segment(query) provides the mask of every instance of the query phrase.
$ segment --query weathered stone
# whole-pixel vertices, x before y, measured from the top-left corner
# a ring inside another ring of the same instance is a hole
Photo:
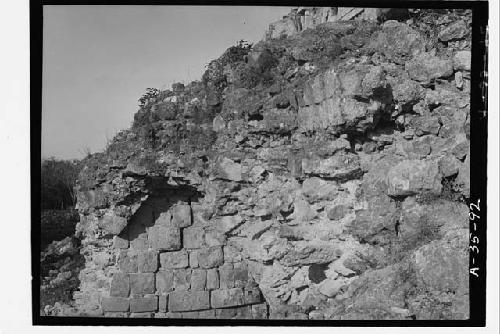
[[[453,64],[451,60],[447,59],[440,59],[440,58],[427,53],[424,53],[417,56],[405,65],[405,68],[408,72],[411,78],[417,81],[427,83],[435,79],[443,77],[450,77],[453,73]]]
[[[195,227],[188,227],[190,228],[185,228],[183,231],[183,244],[184,248],[193,249],[201,248],[203,246],[204,240],[204,233],[205,233],[203,228]]]
[[[428,117],[416,117],[412,119],[411,124],[413,126],[415,133],[417,136],[421,136],[425,134],[430,134],[437,135],[439,132],[441,126],[438,117],[430,117],[426,116]]]
[[[122,251],[122,253],[120,253],[118,264],[121,271],[125,273],[134,273],[138,271],[137,254],[131,253],[125,252],[127,251]]]
[[[350,212],[349,207],[345,205],[336,205],[336,206],[329,210],[327,214],[327,217],[332,220],[337,220],[341,219]]]
[[[337,154],[332,157],[325,159],[302,159],[302,168],[305,174],[314,175],[338,179],[349,179],[354,178],[360,175],[361,170],[358,156],[350,153],[344,153],[340,154]]]
[[[171,220],[172,225],[179,228],[183,228],[191,225],[192,221],[191,220],[191,209],[190,205],[184,204],[176,204],[172,209],[172,222]]]
[[[388,194],[391,196],[404,196],[413,195],[421,193],[427,193],[439,195],[442,189],[441,180],[441,176],[439,172],[438,164],[434,162],[418,160],[405,160],[392,168],[387,175],[388,189]]]
[[[144,312],[146,313],[130,313],[129,317],[132,318],[153,318],[153,313],[148,312],[150,313]]]
[[[439,170],[443,177],[449,177],[457,174],[459,170],[461,163],[458,159],[453,156],[449,155],[445,156],[439,160]]]
[[[224,261],[223,252],[221,247],[212,247],[208,248],[203,248],[199,249],[198,254],[198,262],[201,268],[208,269],[216,267],[222,265]]]
[[[234,287],[238,287],[243,288],[247,286],[249,279],[248,270],[246,264],[242,263],[236,263],[238,264],[234,264],[234,272],[233,276],[234,282]]]
[[[169,292],[173,290],[174,278],[173,270],[163,270],[156,273],[156,290],[160,293],[164,294]]]
[[[131,298],[130,301],[130,312],[136,312],[140,313],[145,312],[153,312],[158,310],[158,296],[145,296],[147,297],[135,298]]]
[[[173,284],[174,290],[189,290],[190,286],[192,269],[177,269],[173,271],[174,277],[173,275],[174,279]]]
[[[245,305],[261,303],[263,300],[262,294],[260,290],[259,289],[255,287],[255,288],[244,289],[244,303]]]
[[[253,319],[267,319],[268,315],[267,303],[263,303],[261,304],[252,305],[252,315]]]
[[[209,247],[220,246],[224,246],[226,243],[226,239],[225,234],[215,229],[209,229],[205,231],[204,240],[206,246]]]
[[[372,40],[368,48],[373,49],[384,54],[387,58],[389,60],[399,64],[404,64],[412,55],[424,52],[425,48],[425,41],[423,36],[417,31],[405,24],[400,23],[385,28],[376,35],[372,37]]]
[[[441,30],[438,35],[438,38],[442,41],[446,42],[457,39],[461,39],[462,38],[466,35],[469,30],[466,22],[462,20],[458,20],[458,21],[452,23],[446,27]]]
[[[334,297],[340,290],[344,284],[341,280],[337,280],[327,279],[320,284],[319,288],[319,292],[324,295],[330,298]]]
[[[315,202],[321,200],[333,200],[336,196],[338,192],[337,187],[334,183],[325,181],[317,177],[311,177],[303,181],[302,187],[302,192],[311,202]]]
[[[211,294],[210,303],[212,308],[224,308],[231,307],[240,306],[245,304],[245,300],[243,290],[240,288],[231,288],[233,289],[221,290],[214,290],[210,292]]]
[[[128,298],[116,297],[106,297],[102,299],[102,307],[105,312],[127,312],[129,309],[129,300]]]
[[[168,252],[160,253],[160,263],[162,269],[177,269],[184,268],[188,267],[189,263],[188,252],[184,250],[180,250],[182,251]]]
[[[129,276],[127,274],[121,273],[114,273],[113,276],[111,283],[110,292],[110,296],[115,297],[127,297],[129,296],[130,288]]]
[[[158,296],[158,311],[161,312],[167,312],[168,310],[168,295],[160,295],[162,296]]]
[[[155,225],[158,226],[171,226],[172,224],[172,213],[171,211],[167,211],[165,212],[161,212],[158,216],[158,217],[155,221]]]
[[[170,312],[180,312],[200,310],[210,309],[210,292],[206,291],[175,291],[169,294],[168,303],[168,308]]]
[[[234,287],[234,271],[233,264],[227,263],[220,267],[219,268],[220,289],[229,289]]]
[[[145,251],[147,252],[142,252],[138,254],[138,268],[139,272],[148,273],[155,272],[158,268],[158,253],[155,251]]]
[[[109,233],[116,235],[120,234],[125,227],[126,227],[128,222],[126,218],[117,215],[113,212],[109,211],[99,220],[99,226]]]
[[[114,236],[113,239],[113,248],[122,249],[126,249],[129,247],[129,243],[128,239],[124,238],[121,236]]]
[[[151,247],[156,250],[166,250],[170,251],[177,250],[181,249],[181,235],[180,228],[173,227],[159,226],[154,226],[148,229],[148,240]]]
[[[453,57],[453,65],[455,70],[466,71],[470,71],[471,69],[471,51],[465,50],[461,50],[463,51],[457,51]]]
[[[197,268],[199,267],[198,258],[198,251],[196,250],[191,250],[189,253],[189,266],[192,268]]]
[[[154,293],[155,289],[155,273],[134,273],[130,275],[130,281],[131,293],[139,295],[148,294]]]
[[[203,269],[196,269],[192,271],[191,276],[191,290],[194,291],[201,290],[205,290],[205,288],[207,281],[207,271]]]
[[[237,182],[242,180],[242,169],[241,164],[235,162],[227,158],[223,158],[221,162],[220,161],[219,166],[221,173],[221,178]]]
[[[208,290],[212,290],[219,289],[219,273],[217,269],[210,269],[206,270],[207,275],[206,282],[206,289]]]
[[[284,256],[280,259],[280,263],[286,266],[299,266],[317,263],[328,263],[335,260],[341,256],[341,250],[327,242],[313,242],[299,241],[293,243],[293,247],[285,252]]]
[[[228,233],[237,227],[242,224],[243,221],[241,217],[242,216],[236,215],[232,216],[224,216],[219,219],[216,224],[216,226],[217,230],[223,233]]]
[[[445,242],[439,241],[434,241],[429,244],[422,247],[415,253],[415,262],[418,278],[422,280],[423,284],[436,290],[445,291],[464,291],[468,289],[469,279],[468,267],[469,258],[467,249],[457,249]],[[465,241],[468,235],[464,232]]]

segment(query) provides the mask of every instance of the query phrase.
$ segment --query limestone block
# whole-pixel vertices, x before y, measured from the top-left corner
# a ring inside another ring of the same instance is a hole
[[[102,299],[102,307],[105,312],[127,312],[129,309],[129,300],[128,298],[118,297],[106,297]]]
[[[210,309],[210,302],[209,304],[210,297],[210,292],[206,291],[175,291],[169,294],[168,303],[168,308],[170,312],[179,312],[201,310]]]
[[[167,250],[172,251],[181,249],[181,233],[180,228],[169,226],[154,226],[148,229],[148,240],[151,248],[158,250]]]
[[[126,249],[129,247],[129,243],[128,239],[127,239],[122,236],[114,236],[113,239],[113,248],[120,249]]]
[[[126,218],[117,215],[113,212],[107,212],[99,221],[99,226],[106,231],[112,234],[116,235],[120,234],[125,227],[126,227],[128,222]]]
[[[130,275],[130,281],[131,293],[139,295],[146,294],[154,293],[155,289],[155,274],[151,273],[134,273]]]
[[[192,268],[197,268],[199,267],[198,258],[198,251],[196,250],[191,250],[189,253],[189,266]]]
[[[219,162],[219,166],[221,174],[221,178],[237,182],[242,180],[242,168],[241,164],[235,162],[227,158],[223,158],[221,162]]]
[[[129,295],[130,289],[130,285],[129,278],[128,274],[118,272],[118,273],[113,274],[113,277],[111,283],[110,292],[110,296],[115,297],[128,297]]]
[[[154,312],[158,310],[158,296],[145,296],[147,297],[134,298],[130,299],[130,311],[139,313],[146,312]]]
[[[191,277],[191,290],[194,291],[200,290],[204,290],[206,285],[207,279],[207,271],[203,269],[194,269],[196,270],[192,270]]]
[[[163,270],[156,273],[156,290],[160,293],[162,294],[167,293],[173,290],[174,278],[173,270]]]
[[[212,290],[219,289],[219,273],[217,269],[209,269],[205,272],[207,272],[206,285],[206,289],[208,290]]]
[[[387,176],[388,188],[388,194],[391,196],[404,196],[413,195],[421,193],[429,193],[439,195],[442,189],[441,180],[441,176],[439,172],[438,164],[434,162],[419,160],[404,160],[392,168],[391,168]]]
[[[184,248],[193,249],[201,248],[203,245],[204,236],[204,232],[203,228],[195,227],[188,227],[190,228],[185,228],[183,231],[183,246]]]
[[[190,205],[186,204],[176,204],[172,209],[172,225],[179,228],[183,228],[191,225],[192,222],[191,217],[191,209]]]
[[[218,246],[222,246],[226,244],[226,239],[225,235],[221,232],[216,230],[217,229],[210,229],[206,231],[205,232],[204,239],[205,245],[209,247]]]
[[[168,295],[164,295],[166,296],[158,296],[158,308],[159,312],[167,312],[168,310]]]
[[[191,276],[192,269],[177,269],[173,271],[174,275],[174,279],[173,284],[174,290],[189,290],[190,286]]]
[[[188,267],[189,263],[188,254],[186,250],[180,250],[180,251],[160,253],[160,263],[162,269],[179,269]]]
[[[222,265],[224,261],[222,247],[211,247],[209,248],[201,248],[198,252],[198,262],[201,268],[208,269],[216,267]]]
[[[231,289],[219,290],[215,290],[211,291],[211,298],[210,300],[212,308],[224,308],[245,305],[245,297],[242,288],[233,288]]]
[[[138,271],[137,254],[133,253],[130,253],[126,251],[122,251],[119,256],[118,265],[121,271],[125,273],[134,273]]]
[[[223,289],[229,289],[234,287],[234,270],[233,265],[229,263],[225,263],[223,266],[219,267],[220,284],[220,288]]]
[[[158,253],[155,251],[146,251],[138,254],[138,268],[139,272],[147,273],[151,273],[156,271],[158,268]]]

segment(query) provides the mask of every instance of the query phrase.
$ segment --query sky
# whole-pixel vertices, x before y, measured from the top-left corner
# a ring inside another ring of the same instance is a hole
[[[188,82],[200,79],[206,64],[219,56],[229,47],[242,39],[252,43],[261,40],[269,24],[287,14],[291,7],[183,6],[44,6],[42,109],[42,157],[53,157],[65,159],[82,158],[88,149],[93,153],[103,150],[107,142],[118,132],[129,127],[138,108],[137,101],[148,87],[167,89],[175,82]]]

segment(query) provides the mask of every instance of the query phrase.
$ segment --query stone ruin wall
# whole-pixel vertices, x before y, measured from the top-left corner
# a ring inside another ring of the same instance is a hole
[[[408,10],[389,8],[385,9],[375,8],[343,7],[299,7],[293,9],[290,13],[279,20],[270,24],[268,31],[266,31],[264,38],[269,39],[280,38],[284,36],[291,36],[307,29],[313,28],[322,23],[352,20],[360,20],[375,21],[383,17],[389,19],[394,16],[401,16]]]
[[[468,316],[468,207],[455,197],[469,195],[469,92],[470,50],[455,50],[447,57],[424,51],[424,38],[408,25],[392,21],[382,27],[373,38],[367,33],[345,36],[345,45],[361,36],[369,40],[376,55],[349,56],[341,65],[318,71],[304,61],[285,74],[290,82],[302,72],[308,78],[293,90],[269,87],[260,117],[224,119],[227,113],[252,107],[253,100],[244,97],[250,91],[235,87],[229,67],[228,85],[221,113],[201,125],[191,124],[193,110],[209,97],[192,98],[180,87],[167,99],[149,101],[150,114],[158,113],[165,135],[176,133],[178,122],[216,133],[217,138],[209,153],[200,149],[189,155],[155,150],[155,163],[163,163],[160,174],[148,163],[135,159],[147,150],[138,144],[84,171],[90,181],[79,186],[78,203],[81,218],[77,228],[87,265],[80,273],[81,287],[73,296],[80,315],[119,317],[259,319],[433,319],[441,317],[463,319]],[[306,41],[297,33],[299,43],[294,44],[296,57],[311,58]],[[463,73],[460,89],[449,78],[430,87],[430,80],[453,77],[454,73]],[[248,56],[258,67],[270,53],[255,51]],[[136,135],[128,131],[114,139],[131,146]],[[339,29],[355,31],[356,24],[343,24]],[[165,104],[179,112],[160,109]]]

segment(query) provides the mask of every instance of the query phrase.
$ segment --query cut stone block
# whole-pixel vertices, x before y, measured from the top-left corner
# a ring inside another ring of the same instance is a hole
[[[177,269],[175,270],[174,271],[174,285],[173,283],[174,290],[189,290],[190,286],[191,276],[191,269]]]
[[[148,229],[148,241],[151,248],[158,250],[167,250],[169,251],[180,250],[182,246],[181,243],[181,233],[180,229],[175,227],[169,226],[154,226]]]
[[[170,312],[180,312],[200,310],[210,309],[210,296],[208,291],[174,291],[169,295],[168,302],[168,307]]]
[[[160,293],[167,293],[173,290],[173,285],[174,279],[173,270],[163,270],[165,271],[160,271],[156,273],[156,290]]]
[[[192,268],[197,268],[199,267],[198,258],[198,251],[196,250],[191,250],[189,253],[189,266]]]
[[[153,312],[158,310],[158,296],[145,296],[147,297],[135,298],[130,299],[130,311],[139,313],[146,312]]]
[[[148,273],[155,272],[158,268],[158,253],[155,251],[145,251],[147,252],[142,252],[138,254],[138,268],[139,272]]]
[[[128,274],[122,273],[114,273],[113,276],[111,283],[110,292],[110,296],[115,297],[128,297],[129,295],[130,289],[130,285],[129,278]]]
[[[219,289],[219,274],[217,269],[209,269],[207,270],[207,274],[206,289],[208,290],[212,290]]]
[[[245,297],[242,288],[233,288],[231,289],[219,290],[215,290],[211,291],[211,308],[225,308],[238,306],[245,305]]]
[[[203,245],[204,236],[204,232],[203,228],[193,227],[189,227],[191,228],[185,228],[183,231],[183,244],[184,248],[193,249],[201,248]]]
[[[189,263],[188,253],[184,250],[180,250],[182,251],[160,253],[160,261],[162,269],[180,269],[188,267]]]
[[[128,239],[127,239],[120,235],[121,236],[114,236],[113,239],[113,248],[118,249],[126,249],[129,247],[129,243]]]
[[[166,296],[159,296],[158,299],[158,308],[159,312],[167,312],[168,308],[167,309],[168,299],[168,295],[164,295]]]
[[[226,262],[223,266],[219,267],[220,288],[223,289],[227,289],[234,288],[234,272],[233,265]]]
[[[130,279],[131,293],[138,295],[149,294],[154,293],[155,289],[155,274],[151,273],[135,273],[130,275]]]
[[[191,276],[191,290],[194,291],[201,290],[205,290],[205,288],[207,280],[207,271],[203,269],[196,269],[192,271]]]
[[[172,209],[172,222],[171,222],[173,226],[181,228],[186,227],[191,225],[191,209],[190,205],[184,204],[176,204]]]
[[[221,247],[211,247],[209,248],[203,248],[198,251],[198,262],[201,268],[208,269],[212,268],[217,267],[223,264],[224,260],[223,259],[223,252]]]
[[[129,299],[120,297],[104,297],[106,298],[102,298],[102,307],[105,312],[127,312],[129,309]]]
[[[127,251],[122,251],[120,254],[118,264],[120,271],[124,272],[125,273],[135,273],[138,271],[137,256],[136,254],[125,252]]]

